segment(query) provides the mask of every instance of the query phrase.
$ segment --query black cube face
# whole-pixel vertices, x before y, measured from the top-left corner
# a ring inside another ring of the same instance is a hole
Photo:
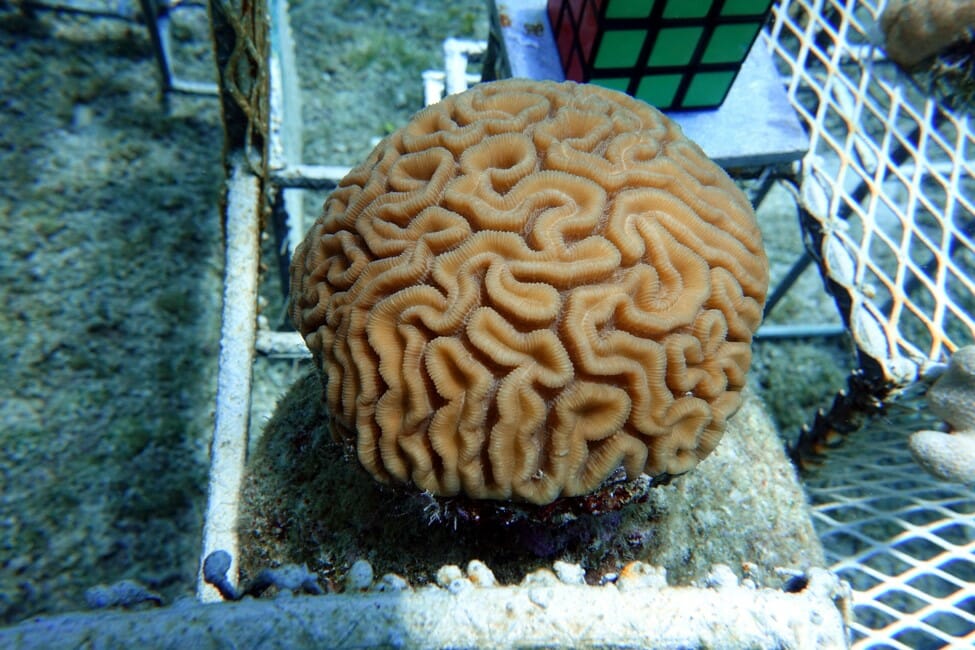
[[[772,0],[548,0],[548,12],[566,79],[591,83],[626,92],[663,110],[695,110],[713,108],[721,104],[769,13]]]

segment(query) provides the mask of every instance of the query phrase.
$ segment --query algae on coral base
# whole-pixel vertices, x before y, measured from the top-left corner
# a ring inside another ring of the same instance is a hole
[[[615,573],[630,560],[642,560],[666,568],[672,584],[687,584],[704,578],[714,563],[725,563],[762,585],[779,586],[774,567],[806,568],[825,565],[821,549],[809,518],[804,496],[761,402],[750,390],[717,449],[693,471],[651,491],[645,502],[628,504],[620,511],[597,516],[585,515],[547,524],[462,521],[448,516],[437,521],[438,502],[430,497],[387,487],[374,481],[329,433],[318,376],[311,371],[298,381],[281,401],[249,461],[240,523],[242,572],[245,578],[268,566],[303,562],[334,586],[340,584],[352,563],[361,557],[370,561],[379,574],[391,572],[405,576],[414,586],[430,581],[440,565],[465,565],[474,557],[485,562],[503,583],[517,583],[530,571],[559,560],[582,565],[591,584]]]

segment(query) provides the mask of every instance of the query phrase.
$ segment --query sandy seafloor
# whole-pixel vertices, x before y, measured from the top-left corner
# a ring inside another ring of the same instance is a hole
[[[219,110],[215,99],[174,97],[167,111],[160,102],[158,76],[145,29],[135,23],[24,11],[0,1],[0,625],[30,616],[84,608],[85,588],[126,578],[140,581],[168,601],[193,594],[206,489],[208,444],[214,404],[223,264],[219,204],[223,180]],[[448,36],[485,38],[487,13],[481,0],[450,2],[305,0],[293,2],[291,14],[303,96],[306,163],[353,165],[365,157],[375,140],[406,121],[422,103],[421,70],[441,66],[441,41]],[[751,380],[787,437],[838,389],[852,362],[846,341],[758,343]],[[782,275],[801,247],[798,228],[788,194],[776,190],[759,209],[774,277]],[[177,11],[173,34],[184,76],[203,81],[213,77],[203,11]],[[301,363],[258,359],[252,427],[257,432],[270,415],[277,398],[306,367]],[[773,315],[773,322],[839,320],[815,273],[810,271]],[[266,313],[273,321],[281,311],[274,278],[268,278]]]

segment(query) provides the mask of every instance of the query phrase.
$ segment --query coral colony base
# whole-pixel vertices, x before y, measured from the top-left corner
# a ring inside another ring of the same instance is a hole
[[[404,487],[379,483],[357,463],[344,444],[332,439],[318,375],[311,371],[284,395],[249,461],[241,502],[240,533],[242,584],[251,583],[264,568],[302,563],[320,577],[323,588],[339,591],[355,561],[366,558],[380,575],[392,571],[417,586],[430,582],[443,564],[465,565],[475,557],[489,566],[502,584],[518,584],[528,572],[558,560],[581,566],[590,585],[614,580],[627,562],[639,560],[666,569],[669,584],[686,585],[705,578],[715,563],[729,564],[736,575],[763,586],[780,587],[784,583],[776,568],[803,569],[824,566],[822,550],[810,520],[805,496],[764,407],[750,390],[743,391],[743,405],[730,422],[720,445],[693,471],[643,493],[640,498],[617,510],[593,514],[565,509],[541,521],[531,516],[519,516],[515,503],[438,498]],[[470,505],[472,511],[493,502],[498,508],[479,518],[466,517],[461,511]]]

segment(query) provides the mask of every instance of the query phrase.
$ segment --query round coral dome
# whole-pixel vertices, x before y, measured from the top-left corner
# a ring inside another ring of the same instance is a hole
[[[591,492],[622,465],[628,476],[684,473],[717,445],[729,416],[737,410],[768,286],[768,265],[752,206],[727,175],[658,110],[621,93],[590,85],[510,80],[483,84],[426,109],[378,145],[367,160],[342,180],[296,253],[291,268],[291,315],[322,371],[333,434],[354,446],[360,463],[380,481],[413,485],[437,495],[545,503]]]

